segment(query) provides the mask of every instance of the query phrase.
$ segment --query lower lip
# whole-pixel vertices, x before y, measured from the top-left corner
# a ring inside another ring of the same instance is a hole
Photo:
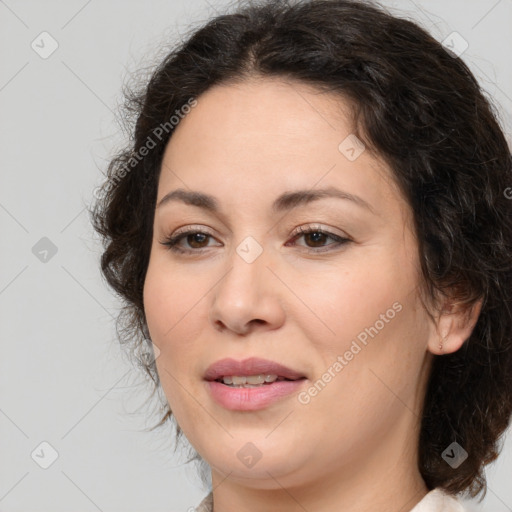
[[[231,410],[250,411],[262,409],[283,398],[297,392],[305,384],[306,378],[293,381],[277,381],[271,384],[265,384],[258,387],[250,388],[239,388],[231,387],[216,381],[206,381],[206,384],[214,400],[220,405],[227,409]]]

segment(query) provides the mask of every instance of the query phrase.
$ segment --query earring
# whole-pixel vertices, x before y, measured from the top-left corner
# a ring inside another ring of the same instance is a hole
[[[443,348],[443,344],[446,340],[447,336],[446,334],[441,340],[439,344],[439,351],[442,352]]]

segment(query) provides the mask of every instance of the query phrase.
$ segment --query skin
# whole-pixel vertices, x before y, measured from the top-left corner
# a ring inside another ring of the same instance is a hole
[[[420,266],[410,207],[394,184],[390,168],[368,149],[352,162],[337,147],[353,130],[346,101],[297,82],[254,78],[240,84],[215,86],[199,97],[197,106],[177,125],[165,151],[156,202],[178,187],[214,195],[222,211],[218,214],[175,200],[156,208],[151,253],[144,289],[145,311],[151,338],[160,351],[156,364],[169,405],[189,441],[211,467],[215,511],[313,510],[319,512],[409,511],[429,492],[417,467],[417,451],[423,397],[433,355],[457,351],[470,333],[479,310],[465,316],[452,304],[430,319],[419,297]],[[225,356],[240,359],[253,356],[274,360],[305,374],[303,391],[309,389],[349,349],[353,340],[397,303],[403,308],[305,405],[293,394],[259,411],[230,411],[213,401],[202,378],[209,365]],[[347,199],[324,198],[275,215],[271,210],[272,201],[284,191],[325,188],[331,186],[362,198],[369,208]],[[198,254],[176,254],[161,242],[186,225],[211,237],[181,239],[180,246]],[[251,263],[247,263],[235,250],[248,235],[253,237],[264,251]],[[339,246],[333,239],[294,235],[297,226],[318,228],[351,240]],[[249,469],[236,454],[249,441],[261,451],[261,459]]]

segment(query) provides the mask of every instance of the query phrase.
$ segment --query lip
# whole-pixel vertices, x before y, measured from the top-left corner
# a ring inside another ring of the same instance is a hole
[[[251,411],[262,409],[267,407],[273,403],[298,392],[300,388],[304,386],[307,379],[302,373],[284,366],[276,362],[258,358],[251,358],[240,361],[228,358],[220,360],[208,367],[204,377],[206,388],[215,402],[228,410]],[[259,374],[271,374],[293,380],[276,381],[252,388],[234,388],[217,381],[220,377],[233,375],[240,376],[256,375]]]
[[[306,377],[303,373],[289,368],[281,364],[274,361],[253,357],[243,360],[237,360],[230,358],[221,359],[209,366],[204,375],[204,379],[208,381],[214,381],[224,376],[245,376],[262,374],[275,375],[292,380],[300,379]]]

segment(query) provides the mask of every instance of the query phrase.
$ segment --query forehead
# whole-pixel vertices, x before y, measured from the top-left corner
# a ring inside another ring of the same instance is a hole
[[[178,145],[189,150],[195,149],[196,158],[203,156],[196,149],[201,149],[211,157],[222,157],[228,150],[231,160],[236,155],[236,161],[244,161],[246,153],[254,160],[268,161],[273,158],[307,156],[321,160],[320,149],[336,156],[340,137],[349,135],[353,130],[347,120],[349,112],[348,106],[341,98],[321,93],[308,85],[276,79],[258,79],[235,84],[224,84],[213,87],[197,98],[198,104],[178,125],[168,145],[169,150]]]
[[[197,98],[197,105],[177,126],[167,146],[163,159],[159,185],[158,200],[175,187],[216,191],[221,198],[231,198],[235,195],[247,201],[273,199],[281,190],[322,188],[331,186],[340,187],[350,193],[363,196],[371,203],[385,198],[397,202],[397,191],[386,164],[368,151],[357,146],[349,103],[338,96],[323,93],[309,85],[275,79],[264,79],[213,87]]]

